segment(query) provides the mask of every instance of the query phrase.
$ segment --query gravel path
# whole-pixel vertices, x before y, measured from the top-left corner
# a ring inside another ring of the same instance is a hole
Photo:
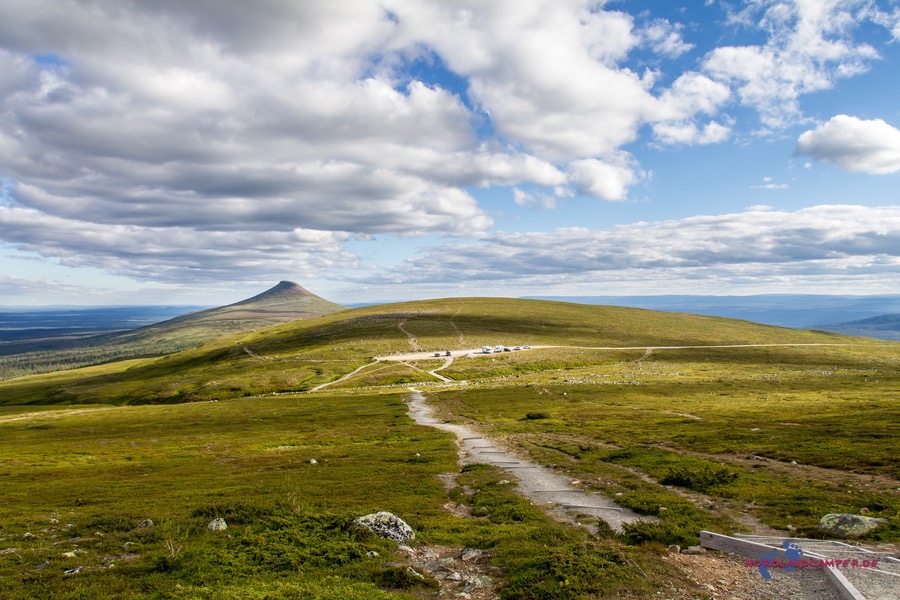
[[[460,464],[479,463],[492,465],[507,471],[518,480],[517,492],[558,520],[568,522],[595,531],[595,525],[581,523],[575,518],[574,513],[593,515],[607,522],[613,530],[622,531],[622,524],[642,520],[652,520],[652,517],[643,516],[617,505],[612,501],[572,484],[571,479],[557,474],[542,466],[515,456],[472,429],[463,425],[445,423],[434,419],[433,410],[427,403],[424,394],[411,387],[412,394],[408,397],[409,413],[415,422],[455,434],[460,451]]]
[[[613,530],[622,531],[622,524],[652,518],[636,514],[604,497],[586,491],[568,478],[559,475],[542,466],[516,456],[469,427],[437,420],[423,393],[411,387],[411,393],[407,398],[410,416],[417,423],[452,433],[456,436],[461,464],[484,463],[506,470],[518,480],[516,491],[556,519],[595,531],[595,526],[578,522],[575,513],[594,515],[608,523]],[[676,554],[663,558],[678,564],[695,583],[708,590],[713,598],[728,598],[732,600],[779,600],[787,598],[805,600],[844,600],[819,569],[807,569],[786,573],[777,569],[771,570],[771,579],[765,581],[756,568],[745,566],[745,558],[736,555],[713,552],[694,556]],[[865,572],[861,569],[846,574],[865,596],[866,600],[900,600],[900,587],[894,584],[899,581],[895,565],[881,562],[879,568],[892,573],[878,576],[870,570]],[[696,598],[693,594],[674,589],[668,594],[673,600]],[[779,537],[768,540],[779,546],[783,540]],[[845,546],[831,550],[836,554],[849,549]],[[822,545],[815,550],[825,550]]]

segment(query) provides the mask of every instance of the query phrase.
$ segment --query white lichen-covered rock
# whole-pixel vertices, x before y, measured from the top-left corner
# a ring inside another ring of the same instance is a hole
[[[861,536],[866,534],[883,524],[889,523],[887,519],[875,518],[847,513],[832,513],[824,516],[820,519],[819,526],[820,530],[842,537],[852,537]]]
[[[216,518],[210,522],[207,526],[208,529],[214,531],[219,531],[227,529],[227,525],[226,521],[222,518]]]
[[[415,536],[414,532],[408,524],[394,514],[382,511],[381,512],[369,514],[355,519],[351,525],[355,528],[362,528],[370,531],[382,538],[390,539],[398,543],[401,543],[413,540]]]

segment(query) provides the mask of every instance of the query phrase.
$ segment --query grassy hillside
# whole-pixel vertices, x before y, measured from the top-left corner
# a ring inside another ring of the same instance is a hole
[[[0,379],[93,365],[139,357],[159,356],[193,347],[218,337],[257,329],[278,323],[338,312],[344,308],[316,296],[295,283],[282,281],[270,290],[241,302],[221,307],[195,312],[134,330],[77,337],[65,336],[34,341],[26,340],[5,344],[0,361]]]
[[[347,394],[248,399],[171,406],[91,407],[0,416],[4,501],[0,505],[0,597],[13,600],[37,598],[88,598],[279,599],[313,598],[361,600],[435,598],[436,580],[412,576],[405,567],[409,559],[392,543],[354,532],[349,524],[354,517],[380,510],[394,511],[416,530],[416,548],[459,554],[464,547],[487,550],[482,567],[488,582],[503,583],[506,598],[568,598],[629,590],[647,593],[671,580],[693,586],[651,553],[626,546],[611,536],[599,540],[551,521],[512,492],[505,475],[486,468],[471,468],[459,476],[459,484],[478,491],[467,496],[461,486],[446,490],[437,475],[457,471],[455,447],[449,435],[410,422],[401,394]],[[469,503],[481,518],[459,518],[443,508],[448,501]],[[210,532],[206,525],[217,516],[226,520],[227,531]]]
[[[22,378],[0,383],[0,482],[5,495],[0,511],[0,595],[5,597],[340,598],[435,597],[433,580],[410,579],[393,545],[355,536],[347,525],[354,515],[391,509],[414,525],[418,548],[473,547],[489,550],[489,572],[504,598],[703,597],[701,591],[661,555],[668,544],[696,545],[700,528],[728,532],[774,528],[785,535],[818,535],[815,524],[824,513],[861,510],[890,521],[868,539],[900,541],[900,344],[766,326],[725,319],[631,309],[524,300],[453,299],[360,308],[220,339],[173,355]],[[416,425],[405,415],[404,393],[413,382],[446,419],[466,422],[595,491],[660,521],[629,526],[623,535],[591,536],[549,521],[536,508],[512,492],[508,474],[480,466],[466,468],[445,490],[437,475],[455,471],[456,450],[449,435]],[[375,355],[474,348],[497,344],[558,347],[457,359],[440,371],[449,384],[427,372],[444,364],[444,358],[402,362],[372,362]],[[217,515],[229,520],[228,536],[204,528]],[[480,518],[462,518],[445,507],[464,507]],[[157,527],[138,527],[148,517]]]
[[[220,338],[200,347],[138,364],[112,365],[84,376],[79,370],[47,380],[38,375],[0,383],[0,404],[81,403],[99,402],[121,404],[195,401],[308,390],[341,377],[380,355],[417,350],[465,349],[498,344],[560,345],[581,347],[660,346],[781,343],[839,343],[847,339],[832,334],[787,329],[721,318],[614,307],[592,306],[540,301],[499,299],[457,299],[413,302],[348,310],[322,317],[290,323],[232,337]],[[533,371],[615,359],[617,354],[560,350],[498,357],[492,361],[458,361],[448,373],[477,378],[521,370]],[[414,367],[396,374],[392,379],[377,378],[373,384],[426,382],[434,379]]]

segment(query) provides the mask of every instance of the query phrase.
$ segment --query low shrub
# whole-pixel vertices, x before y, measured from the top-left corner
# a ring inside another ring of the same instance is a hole
[[[728,485],[737,480],[739,474],[724,466],[718,467],[707,465],[698,466],[681,464],[667,468],[666,474],[660,478],[660,483],[664,485],[672,485],[687,488],[699,492],[704,493],[715,487]]]
[[[699,543],[699,530],[696,525],[689,521],[678,519],[670,519],[652,522],[640,521],[623,524],[623,531],[622,538],[626,543],[634,545],[649,543],[657,543],[667,546],[672,544],[683,546],[695,545]]]
[[[525,420],[538,420],[549,419],[550,415],[545,412],[528,412],[525,416]]]

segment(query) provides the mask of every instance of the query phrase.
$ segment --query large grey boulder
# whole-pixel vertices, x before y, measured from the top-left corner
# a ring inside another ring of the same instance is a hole
[[[382,538],[390,539],[398,543],[402,543],[413,540],[415,536],[414,532],[410,526],[397,516],[391,513],[382,511],[370,514],[356,518],[352,523],[353,528],[360,528],[368,530]]]
[[[818,525],[819,529],[837,536],[844,537],[855,537],[864,535],[889,521],[885,519],[875,518],[848,513],[833,513],[828,514],[821,518]]]

